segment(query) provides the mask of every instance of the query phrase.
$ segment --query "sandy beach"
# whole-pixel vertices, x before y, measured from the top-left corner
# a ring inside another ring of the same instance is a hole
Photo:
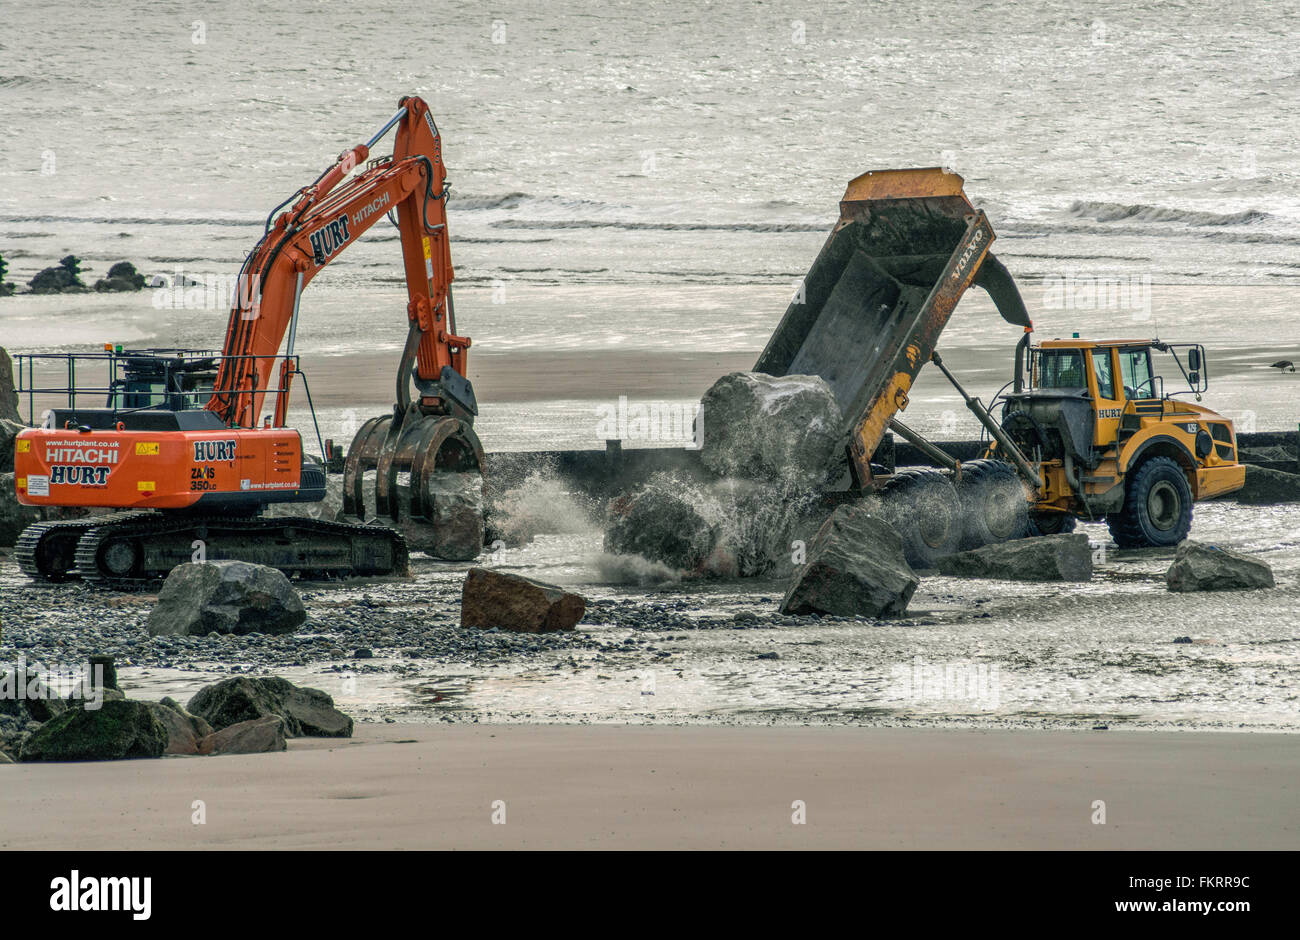
[[[71,765],[19,765],[1,768],[0,848],[100,849],[800,849],[1300,849],[1300,806],[1295,791],[1300,755],[1295,736],[1263,734],[955,731],[833,728],[649,728],[573,726],[451,726],[360,724],[353,740],[291,740],[288,753]],[[194,801],[204,801],[206,824],[193,823]],[[1092,823],[1097,800],[1105,802],[1106,824]],[[802,801],[806,822],[795,825],[796,801]]]

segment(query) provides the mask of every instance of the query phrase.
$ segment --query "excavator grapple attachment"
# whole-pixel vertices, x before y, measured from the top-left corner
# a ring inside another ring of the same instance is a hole
[[[987,253],[995,235],[983,212],[974,208],[963,192],[961,176],[939,168],[872,171],[850,181],[840,207],[840,217],[754,368],[771,375],[816,374],[827,380],[843,410],[857,480],[871,479],[870,460],[897,412],[906,407],[911,384],[931,354],[960,297],[972,282],[986,287],[1005,320],[1025,327],[1030,321],[1010,273]]]
[[[482,549],[482,474],[485,460],[483,447],[470,423],[449,415],[424,415],[414,401],[403,410],[395,408],[393,414],[374,417],[363,424],[350,446],[344,465],[344,514],[364,519],[374,518],[402,530],[411,548],[448,560],[470,560]]]

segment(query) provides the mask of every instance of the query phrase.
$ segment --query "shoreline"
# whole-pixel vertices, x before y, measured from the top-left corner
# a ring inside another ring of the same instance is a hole
[[[22,764],[0,769],[6,788],[0,848],[38,845],[46,849],[545,849],[620,848],[677,849],[1026,849],[1158,850],[1293,849],[1300,847],[1300,814],[1290,789],[1300,769],[1300,747],[1290,735],[1134,734],[819,728],[678,728],[361,724],[353,739],[294,739],[285,753],[77,765]],[[203,800],[206,824],[192,822],[195,800]],[[1093,823],[1098,799],[1106,803],[1107,824]],[[792,823],[801,802],[807,823]]]

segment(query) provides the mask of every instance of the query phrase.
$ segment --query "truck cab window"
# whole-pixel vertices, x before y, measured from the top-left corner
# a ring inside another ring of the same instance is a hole
[[[1121,349],[1119,353],[1123,383],[1125,387],[1126,396],[1131,399],[1141,399],[1155,397],[1155,386],[1150,358],[1150,351],[1146,346],[1137,348]]]
[[[1087,386],[1082,355],[1078,350],[1041,350],[1038,355],[1037,381],[1040,388],[1049,389],[1078,389]]]
[[[1092,357],[1097,381],[1098,397],[1102,399],[1111,400],[1116,399],[1109,349],[1094,349]]]

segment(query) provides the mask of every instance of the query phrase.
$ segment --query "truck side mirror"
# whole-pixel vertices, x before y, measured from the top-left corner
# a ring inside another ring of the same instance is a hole
[[[1199,347],[1191,347],[1188,352],[1188,364],[1189,370],[1194,374],[1199,372],[1202,366],[1201,355]],[[1192,381],[1197,381],[1194,377]]]
[[[1189,383],[1194,389],[1198,387],[1200,382],[1200,372],[1194,369],[1188,372]]]

